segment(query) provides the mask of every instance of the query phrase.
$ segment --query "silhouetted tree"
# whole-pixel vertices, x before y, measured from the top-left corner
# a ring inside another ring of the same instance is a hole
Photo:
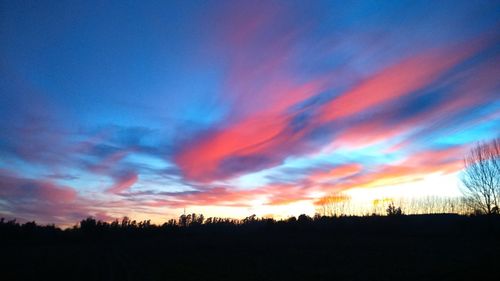
[[[252,223],[256,221],[257,219],[256,220],[256,215],[254,214],[252,215],[247,217],[242,220],[243,223],[246,224]]]
[[[399,216],[403,215],[403,213],[401,207],[395,207],[394,203],[390,203],[386,210],[388,216]]]
[[[199,225],[202,225],[205,220],[205,216],[204,218],[203,214],[197,214],[193,213],[188,215],[182,214],[179,218],[178,225],[184,227]],[[212,220],[209,221],[212,222]]]
[[[204,215],[202,214],[198,214],[198,215],[194,213],[191,216],[191,224],[189,225],[202,225],[204,221]]]
[[[182,214],[179,218],[178,224],[183,227],[189,226],[188,225],[188,217],[184,214]]]
[[[80,222],[80,229],[83,231],[87,232],[91,232],[95,230],[97,226],[97,222],[94,218],[90,217],[88,217]]]
[[[313,219],[307,215],[306,214],[302,214],[298,217],[297,221],[300,223],[309,223],[313,221]]]
[[[125,228],[123,227],[128,227],[130,223],[130,219],[126,216],[124,217],[123,218],[121,224],[122,227]]]
[[[463,184],[462,192],[464,196],[466,204],[477,213],[490,214],[496,214],[499,212],[500,202],[500,137],[488,143],[481,143],[474,147],[464,159],[464,170],[461,176],[461,180]]]

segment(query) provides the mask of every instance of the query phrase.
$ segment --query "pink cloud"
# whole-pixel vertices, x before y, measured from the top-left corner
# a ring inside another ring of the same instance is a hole
[[[57,185],[49,181],[20,178],[14,174],[4,170],[0,170],[0,194],[2,198],[16,201],[19,200],[29,200],[33,199],[41,201],[54,202],[70,202],[76,200],[77,194],[75,190],[69,187]]]
[[[107,192],[112,193],[120,193],[124,191],[129,189],[131,187],[138,181],[138,177],[137,173],[133,172],[128,172],[121,175],[115,177],[116,182],[108,189],[107,188]]]
[[[0,215],[9,218],[15,218],[22,221],[35,220],[40,223],[54,223],[66,226],[79,220],[89,215],[92,211],[78,195],[76,191],[71,187],[60,185],[50,181],[44,180],[23,178],[14,173],[4,170],[0,170],[0,196],[4,202],[0,208]]]
[[[362,165],[361,165],[357,163],[352,163],[354,164],[347,164],[338,166],[326,171],[324,170],[318,171],[313,173],[310,177],[311,180],[316,181],[326,180],[333,179],[339,179],[344,177],[351,176],[358,173],[362,170]]]
[[[315,128],[335,119],[349,116],[367,109],[409,94],[427,85],[454,66],[477,51],[478,47],[473,45],[467,48],[448,50],[436,50],[423,53],[395,64],[385,69],[331,101],[321,108],[315,118],[302,130],[293,131],[289,127],[299,112],[287,112],[287,108],[309,97],[319,93],[326,85],[323,79],[296,87],[295,91],[273,91],[273,96],[285,98],[269,102],[267,109],[244,118],[234,123],[201,135],[181,149],[174,159],[186,177],[194,180],[208,182],[237,175],[242,172],[260,169],[278,164],[287,156],[296,153],[303,153],[312,148],[308,146],[305,136]],[[379,139],[385,139],[398,135],[408,127],[403,124],[389,129],[380,121],[376,120],[350,128],[341,134],[336,141],[357,142],[375,141]],[[250,161],[247,168],[232,169],[224,164],[232,159],[243,164],[243,159]],[[370,131],[376,134],[370,135]]]
[[[472,44],[465,47],[460,47],[456,49],[445,49],[428,51],[408,58],[384,69],[378,73],[357,85],[352,89],[336,98],[322,108],[320,115],[321,122],[326,122],[350,116],[392,100],[411,93],[427,85],[435,80],[441,75],[460,62],[474,54],[483,44]]]

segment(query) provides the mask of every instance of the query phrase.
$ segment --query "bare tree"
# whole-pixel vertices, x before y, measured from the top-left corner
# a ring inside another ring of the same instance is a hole
[[[498,213],[500,205],[500,137],[490,142],[479,144],[473,148],[465,158],[464,163],[465,166],[461,178],[463,185],[462,192],[464,196],[466,204],[476,212],[487,214],[491,214]]]
[[[349,215],[353,215],[355,212],[352,205],[350,201],[352,199],[348,196],[340,193],[334,193],[324,197],[315,203],[318,206],[317,213],[323,216],[334,216]]]

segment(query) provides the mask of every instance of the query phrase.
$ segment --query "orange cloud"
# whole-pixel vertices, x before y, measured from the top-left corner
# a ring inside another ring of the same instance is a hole
[[[463,167],[462,158],[463,154],[466,148],[465,146],[458,146],[439,150],[431,151],[415,152],[411,155],[401,161],[389,165],[385,165],[363,174],[357,175],[347,181],[335,185],[336,190],[344,190],[352,188],[385,186],[415,181],[420,180],[433,173],[450,173],[455,172]]]
[[[334,193],[334,194],[327,196],[322,197],[315,201],[314,200],[314,205],[319,206],[321,206],[329,204],[333,204],[338,203],[347,202],[351,200],[351,198],[350,196],[338,193]]]

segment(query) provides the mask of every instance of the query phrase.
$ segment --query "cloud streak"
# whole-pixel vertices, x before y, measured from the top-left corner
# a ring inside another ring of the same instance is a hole
[[[425,53],[401,61],[373,75],[347,91],[340,94],[321,106],[296,110],[287,110],[293,103],[271,114],[263,115],[258,112],[254,115],[233,124],[198,135],[187,145],[180,149],[175,160],[187,178],[200,181],[210,181],[232,177],[247,172],[252,172],[281,164],[286,157],[314,152],[311,138],[314,132],[321,130],[323,135],[338,142],[353,142],[365,140],[369,142],[388,139],[398,134],[403,130],[409,130],[417,127],[420,123],[399,125],[400,129],[388,128],[389,132],[375,136],[361,136],[374,127],[386,127],[385,120],[371,121],[348,127],[335,139],[335,134],[339,129],[336,123],[328,127],[328,123],[344,118],[359,116],[371,111],[380,111],[383,104],[405,96],[410,95],[431,85],[442,75],[450,71],[461,62],[478,52],[478,47],[469,46]],[[319,95],[323,91],[318,87],[313,91],[307,91]],[[285,95],[284,93],[268,92],[273,95]],[[455,106],[461,106],[454,101]]]

